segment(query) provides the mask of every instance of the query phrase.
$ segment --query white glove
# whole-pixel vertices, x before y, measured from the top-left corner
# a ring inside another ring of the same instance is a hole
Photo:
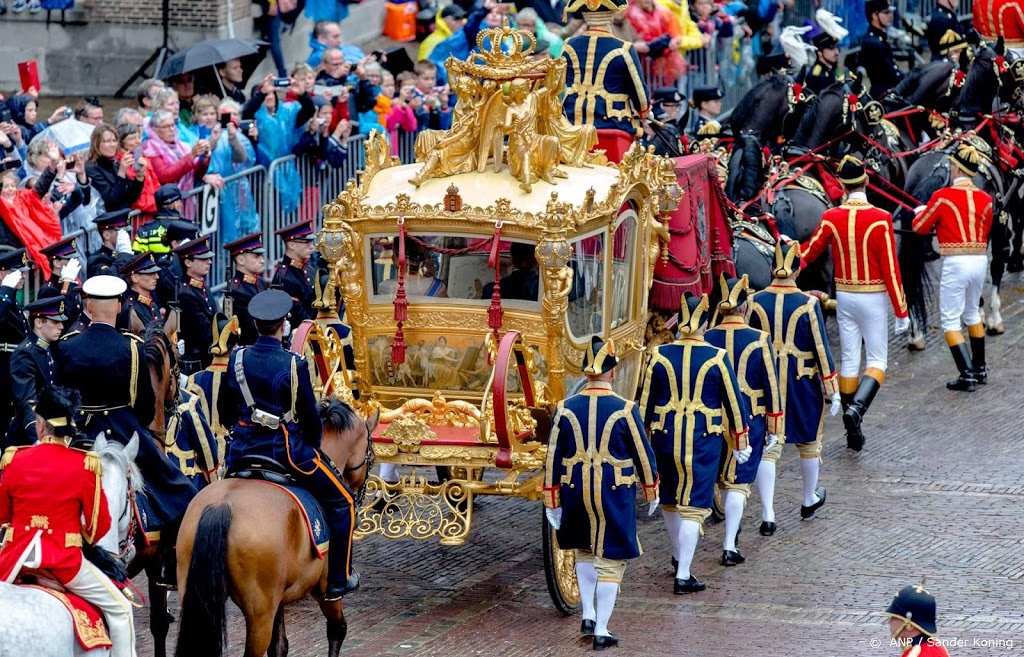
[[[752,448],[749,444],[745,449],[741,450],[733,450],[733,454],[738,464],[742,464],[746,462],[749,458],[752,452]]]
[[[13,288],[17,288],[23,277],[21,270],[14,270],[6,275],[0,283],[0,286]]]
[[[71,258],[63,268],[61,273],[60,280],[63,282],[74,282],[77,278],[81,270],[81,262],[76,258]]]
[[[180,356],[184,356],[185,350],[185,343],[183,339],[179,339],[177,343],[177,349]]]
[[[909,331],[910,327],[910,321],[909,316],[904,318],[896,318],[894,330],[896,335],[900,335],[905,333]]]
[[[772,449],[779,441],[779,437],[774,434],[768,434],[765,441],[764,451],[766,452]]]
[[[916,207],[915,207],[913,211],[914,211],[915,215],[919,214],[925,210],[927,206],[925,205],[920,205]]]
[[[289,337],[292,331],[292,328],[290,322],[286,321],[285,320],[284,327],[284,337]]]
[[[650,503],[649,507],[648,516],[653,516],[656,511],[660,505],[660,496],[656,496],[656,498]]]
[[[559,529],[561,524],[562,510],[561,508],[545,508],[545,514],[549,523],[555,530]]]
[[[131,239],[126,229],[122,228],[117,231],[115,247],[115,252],[121,254],[129,254],[133,253],[131,243]]]
[[[842,410],[841,395],[838,391],[832,394],[831,400],[830,415],[835,416],[839,414]]]

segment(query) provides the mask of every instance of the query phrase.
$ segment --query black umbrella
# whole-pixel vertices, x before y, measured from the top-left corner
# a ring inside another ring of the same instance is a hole
[[[256,64],[265,55],[267,43],[253,39],[218,39],[199,42],[180,51],[166,60],[158,76],[164,79],[226,62],[233,59],[243,59],[243,68],[245,59],[257,57]],[[254,65],[250,71],[255,69]]]

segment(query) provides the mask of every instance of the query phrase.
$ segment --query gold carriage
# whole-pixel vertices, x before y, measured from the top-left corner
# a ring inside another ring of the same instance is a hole
[[[319,390],[350,400],[365,413],[380,407],[382,420],[372,439],[376,462],[405,467],[390,482],[371,474],[358,520],[357,537],[437,539],[444,545],[462,545],[470,533],[475,495],[501,495],[540,500],[548,434],[555,404],[582,384],[582,357],[592,335],[615,338],[620,361],[616,392],[632,398],[640,378],[653,268],[668,235],[657,218],[675,208],[681,195],[671,161],[653,156],[635,144],[618,166],[590,151],[595,141],[592,127],[576,128],[563,119],[557,99],[564,87],[564,62],[534,59],[528,37],[505,26],[480,34],[481,56],[448,62],[449,80],[459,96],[451,130],[425,132],[417,142],[419,164],[401,165],[381,134],[367,139],[365,169],[325,211],[325,221],[317,246],[332,268],[326,298],[340,285],[350,329],[354,370],[344,367],[339,335],[326,325],[302,332],[306,351],[315,357]],[[545,522],[543,540],[547,578],[553,602],[566,614],[580,608],[572,552],[561,551]]]

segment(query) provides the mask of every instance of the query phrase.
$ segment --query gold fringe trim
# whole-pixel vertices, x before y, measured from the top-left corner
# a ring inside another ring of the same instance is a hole
[[[3,453],[2,457],[0,457],[0,470],[4,469],[9,466],[18,450],[21,448],[13,446],[7,448]]]
[[[102,476],[102,466],[100,458],[96,452],[90,451],[85,453],[84,462],[84,468],[88,471],[93,473],[100,477]]]

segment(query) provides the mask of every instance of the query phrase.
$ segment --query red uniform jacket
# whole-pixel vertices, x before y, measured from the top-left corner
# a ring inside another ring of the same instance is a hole
[[[901,657],[949,657],[949,654],[945,647],[937,640],[934,641],[926,640],[921,643],[909,647],[903,652]]]
[[[952,186],[937,190],[931,197],[925,209],[913,221],[913,231],[928,234],[934,225],[941,255],[987,255],[987,241],[993,218],[992,197],[976,187],[970,179],[958,178]]]
[[[1005,45],[1010,48],[1019,48],[1024,47],[1024,9],[1019,0],[975,0],[973,7],[973,25],[983,38],[994,43],[1000,35],[1005,38]]]
[[[829,245],[833,246],[836,290],[848,292],[887,292],[897,317],[906,318],[908,313],[895,246],[895,235],[890,214],[859,199],[850,199],[843,205],[826,211],[818,227],[807,243],[801,245],[801,254],[806,263],[818,258]]]
[[[6,451],[4,461],[9,461],[0,477],[0,524],[10,524],[9,539],[0,552],[0,579],[5,579],[38,530],[42,530],[42,569],[47,569],[65,584],[77,574],[81,566],[83,538],[92,543],[107,532],[111,525],[107,502],[101,487],[99,459],[82,451],[55,444],[45,443],[36,446]]]

